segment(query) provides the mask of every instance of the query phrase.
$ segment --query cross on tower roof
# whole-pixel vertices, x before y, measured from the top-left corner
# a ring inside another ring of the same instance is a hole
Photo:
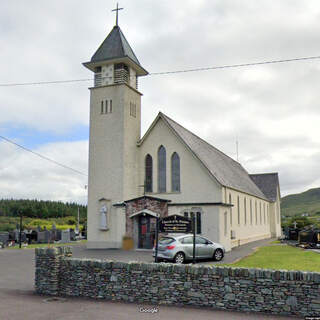
[[[112,10],[113,11],[111,12],[116,11],[116,26],[118,26],[118,12],[123,9],[125,8],[119,8],[118,6],[118,2],[117,4],[117,8]]]

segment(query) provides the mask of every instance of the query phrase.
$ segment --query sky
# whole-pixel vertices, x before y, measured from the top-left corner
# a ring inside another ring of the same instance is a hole
[[[320,186],[320,138],[319,81],[320,59],[293,62],[163,75],[151,75],[139,79],[139,89],[142,94],[142,133],[144,133],[155,117],[161,111],[236,160],[237,156],[236,142],[238,141],[238,160],[249,173],[279,172],[281,196]],[[119,12],[119,25],[143,67],[151,73],[314,56],[320,55],[320,3],[316,0],[283,0],[279,1],[261,0],[179,0],[173,1],[123,0],[118,4],[125,9]],[[1,63],[0,84],[23,83],[62,80],[90,79],[94,76],[81,64],[89,60],[115,24],[115,15],[111,10],[115,8],[117,2],[97,0],[86,1],[0,0],[0,59]],[[92,80],[71,83],[21,86],[0,86],[0,135],[86,174],[88,170],[89,92]],[[0,139],[0,198],[25,198],[87,203],[87,176],[57,166]]]

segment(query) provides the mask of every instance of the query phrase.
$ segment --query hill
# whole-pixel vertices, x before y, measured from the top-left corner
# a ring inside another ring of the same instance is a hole
[[[281,214],[285,216],[293,216],[298,214],[307,213],[314,215],[318,213],[320,214],[320,188],[316,188],[297,194],[287,195],[281,199]]]

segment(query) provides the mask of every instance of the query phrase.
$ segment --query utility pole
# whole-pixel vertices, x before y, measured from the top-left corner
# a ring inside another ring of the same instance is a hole
[[[195,215],[194,213],[192,217],[193,233],[193,262],[191,263],[195,264],[196,262],[196,220]]]
[[[158,250],[159,234],[159,218],[157,215],[156,220],[156,231],[155,229],[156,233],[155,231],[156,235],[155,233],[156,240],[155,249],[155,263],[159,262],[158,261]]]
[[[21,250],[22,235],[22,213],[20,210],[20,219],[19,234],[19,247]]]
[[[77,219],[77,228],[78,234],[80,231],[80,227],[79,229],[80,223],[80,217],[79,208],[78,206]]]
[[[236,150],[237,162],[239,162],[239,147],[238,136],[236,139]]]

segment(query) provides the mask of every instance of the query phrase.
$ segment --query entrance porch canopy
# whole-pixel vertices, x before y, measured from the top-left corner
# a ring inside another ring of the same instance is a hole
[[[145,214],[152,216],[156,218],[160,216],[159,214],[148,209],[145,209],[141,210],[129,216],[129,218],[132,218],[136,216],[143,215],[147,215]]]

